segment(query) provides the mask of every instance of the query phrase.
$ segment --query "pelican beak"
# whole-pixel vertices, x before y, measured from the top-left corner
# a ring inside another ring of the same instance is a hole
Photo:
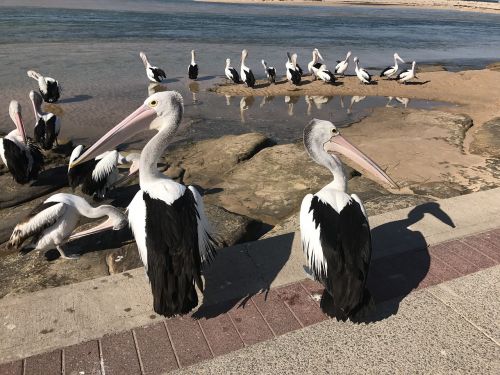
[[[380,180],[389,184],[393,187],[399,189],[399,186],[372,160],[339,134],[333,136],[329,141],[324,144],[324,150],[328,152],[337,152],[347,157],[372,174]]]
[[[123,142],[139,132],[145,130],[149,127],[149,122],[142,121],[156,115],[156,112],[151,108],[145,105],[142,105],[117,125],[110,130],[78,158],[70,164],[69,168],[72,168],[84,162],[92,159],[106,151],[114,149]]]
[[[18,111],[15,115],[15,122],[17,130],[20,136],[21,136],[24,143],[27,144],[27,139],[24,124],[20,113]]]
[[[68,242],[71,241],[85,237],[91,235],[103,232],[110,229],[117,230],[122,229],[125,225],[121,223],[117,225],[113,219],[109,218],[107,220],[100,224],[94,227],[87,230],[82,231],[75,233],[69,237]]]

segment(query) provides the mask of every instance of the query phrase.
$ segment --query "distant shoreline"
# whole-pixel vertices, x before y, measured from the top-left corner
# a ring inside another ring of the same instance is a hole
[[[320,6],[366,6],[389,7],[397,7],[414,8],[447,10],[462,11],[483,13],[500,14],[500,3],[490,3],[478,1],[446,0],[196,0],[194,1],[220,3],[262,4],[285,5]]]

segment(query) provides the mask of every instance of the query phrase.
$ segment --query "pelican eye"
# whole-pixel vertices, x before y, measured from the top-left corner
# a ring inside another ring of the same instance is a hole
[[[152,100],[149,104],[150,107],[156,107],[158,103],[156,100]]]
[[[338,135],[339,133],[339,131],[337,129],[333,128],[332,131],[333,136],[334,135]]]

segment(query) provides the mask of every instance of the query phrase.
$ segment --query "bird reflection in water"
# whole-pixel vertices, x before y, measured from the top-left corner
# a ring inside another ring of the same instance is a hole
[[[196,105],[198,104],[202,104],[198,101],[197,96],[198,92],[199,94],[200,87],[198,82],[190,82],[188,86],[190,91],[192,94],[192,104]]]
[[[255,99],[253,96],[249,96],[247,97],[242,97],[240,101],[240,112],[241,122],[244,123],[246,122],[245,113],[254,103]]]
[[[352,96],[350,103],[350,105],[348,109],[347,108],[347,113],[350,114],[351,114],[353,105],[356,103],[358,103],[366,99],[366,96]]]
[[[262,100],[260,104],[260,108],[264,107],[267,104],[273,101],[274,97],[275,96],[264,96],[263,95]]]
[[[288,114],[289,116],[293,116],[294,114],[294,103],[295,105],[298,101],[300,97],[301,96],[285,96],[284,99],[285,103],[288,104]]]
[[[410,99],[409,98],[397,97],[396,96],[396,100],[400,103],[403,104],[404,108],[407,108],[410,101]]]
[[[167,91],[167,86],[162,84],[156,83],[149,83],[148,88],[148,96],[150,96],[155,93],[166,91]]]

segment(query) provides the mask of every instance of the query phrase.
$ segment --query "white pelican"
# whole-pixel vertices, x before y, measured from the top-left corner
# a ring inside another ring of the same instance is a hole
[[[312,68],[314,75],[314,76],[319,78],[323,81],[327,83],[334,83],[336,79],[333,73],[328,70],[327,70],[325,65],[321,65],[319,69],[313,66]]]
[[[62,90],[58,82],[53,78],[49,77],[45,77],[38,73],[33,70],[26,71],[28,76],[34,79],[38,82],[40,94],[41,94],[44,101],[50,103],[54,103],[58,101]]]
[[[315,72],[313,68],[319,69],[323,66],[326,70],[326,66],[320,62],[318,61],[324,61],[322,57],[317,48],[315,48],[312,53],[312,60],[308,65],[308,70],[309,72],[313,77],[315,80],[316,78]]]
[[[410,99],[409,98],[401,97],[396,97],[396,99],[399,103],[403,104],[404,108],[407,108],[410,101]]]
[[[32,103],[35,117],[34,137],[36,142],[41,145],[43,149],[48,150],[52,149],[54,142],[57,146],[57,139],[61,127],[60,118],[53,113],[42,111],[42,104],[43,100],[40,94],[34,91],[30,91],[29,96]]]
[[[255,78],[250,68],[249,68],[245,65],[245,61],[248,54],[247,50],[245,48],[242,52],[241,57],[241,67],[240,72],[241,80],[249,87],[253,88],[255,84]]]
[[[70,236],[76,227],[81,216],[92,218],[100,218],[108,215],[108,220],[101,224],[93,228],[77,234],[74,238],[78,238],[112,228],[116,230],[122,229],[127,224],[127,220],[125,216],[121,211],[114,207],[109,205],[102,205],[98,207],[91,207],[86,200],[80,197],[71,194],[59,193],[50,197],[32,211],[27,218],[15,227],[9,241],[9,245],[23,252],[27,252],[33,249],[40,251],[53,249],[55,247],[59,252],[62,258],[69,259],[73,259],[79,257],[76,255],[67,256],[62,246],[70,239]],[[22,244],[31,237],[31,243],[26,246],[22,250]]]
[[[193,49],[191,52],[191,62],[188,68],[188,73],[189,79],[196,80],[198,76],[198,65],[195,61],[195,52]]]
[[[73,162],[73,166],[91,159],[103,151],[113,148],[137,132],[148,128],[159,131],[145,146],[140,157],[139,177],[141,190],[137,193],[128,207],[128,218],[151,285],[155,312],[165,316],[187,313],[197,306],[198,300],[195,285],[202,291],[201,267],[202,263],[211,259],[215,252],[215,244],[204,211],[203,200],[194,186],[187,187],[172,180],[158,171],[157,164],[178,129],[183,113],[183,102],[180,94],[171,90],[151,95],[140,107],[112,129],[83,154],[80,158]],[[153,115],[157,116],[149,125],[142,120]]]
[[[290,55],[289,51],[287,54],[288,59],[286,63],[286,76],[289,82],[290,82],[295,85],[299,85],[301,81],[301,78],[302,74],[299,69],[296,62],[297,58],[297,54]]]
[[[157,82],[159,83],[166,79],[166,73],[162,69],[155,66],[152,66],[148,60],[147,57],[144,52],[140,52],[140,58],[141,58],[146,69],[146,73],[148,78],[151,82]]]
[[[398,82],[406,84],[406,82],[414,78],[418,78],[416,75],[416,63],[414,60],[412,63],[412,68],[408,70],[402,71],[396,78],[397,81],[398,79]]]
[[[359,67],[359,61],[358,57],[354,57],[354,61],[356,65],[355,70],[355,72],[358,78],[362,84],[370,84],[372,81],[372,76],[364,69]]]
[[[362,203],[358,195],[347,195],[347,180],[340,158],[331,152],[338,152],[351,159],[383,181],[397,186],[375,163],[341,136],[335,126],[329,121],[314,119],[304,128],[304,145],[311,158],[317,163],[329,169],[333,176],[333,181],[315,194],[307,194],[303,199],[300,212],[300,227],[303,250],[309,267],[312,271],[314,276],[325,288],[320,305],[324,312],[343,321],[349,318],[354,321],[362,317],[362,313],[373,303],[369,291],[365,288],[371,256],[371,243],[369,223]]]
[[[237,71],[234,67],[231,66],[231,61],[228,57],[226,60],[225,74],[227,78],[227,79],[231,80],[236,84],[240,83],[240,79],[239,75]]]
[[[348,51],[348,52],[345,59],[342,61],[337,61],[337,64],[334,72],[337,74],[342,74],[343,77],[347,69],[349,64],[349,59],[351,55],[351,51]]]
[[[12,120],[16,124],[16,129],[8,133],[4,138],[0,138],[0,157],[17,183],[24,184],[38,177],[39,172],[43,166],[43,156],[39,148],[27,138],[21,114],[21,106],[17,101],[13,100],[9,106],[9,114]]]
[[[78,145],[71,153],[68,170],[68,179],[69,185],[74,191],[78,185],[82,185],[81,189],[84,194],[100,199],[103,199],[111,188],[116,185],[120,178],[118,168],[118,164],[133,162],[138,158],[138,154],[131,154],[124,157],[115,150],[105,152],[99,155],[94,159],[81,163],[72,168],[72,163],[81,155],[84,150],[84,145]]]
[[[265,60],[261,60],[261,62],[265,70],[265,72],[269,82],[271,83],[275,83],[276,81],[276,69],[273,67],[268,67],[268,65],[266,61]]]
[[[401,59],[399,55],[396,52],[394,55],[394,66],[390,66],[386,68],[381,72],[380,77],[385,77],[389,79],[395,75],[397,74],[399,68],[398,65],[398,60],[403,63],[405,63],[403,59]]]

